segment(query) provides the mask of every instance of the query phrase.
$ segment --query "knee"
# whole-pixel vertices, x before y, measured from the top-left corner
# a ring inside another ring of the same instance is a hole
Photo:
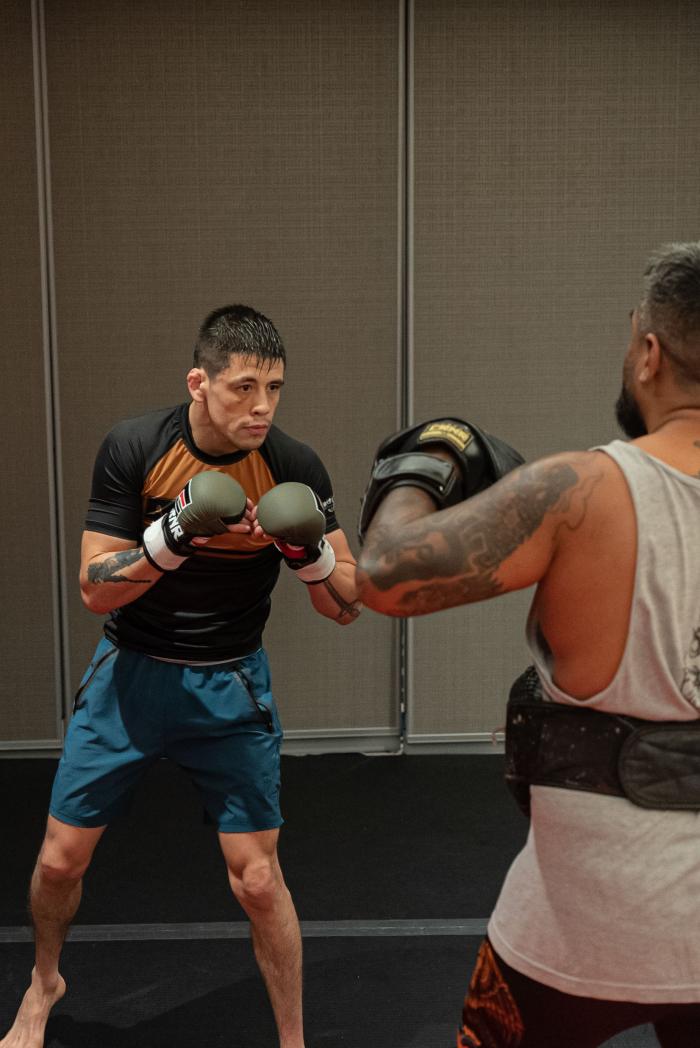
[[[283,880],[276,865],[269,861],[259,861],[245,866],[239,873],[229,870],[230,883],[237,899],[246,910],[250,909],[261,910],[271,908],[282,893],[287,890]]]
[[[45,845],[42,849],[37,862],[36,872],[41,881],[47,885],[59,887],[78,883],[82,878],[89,864],[89,859],[60,848]]]

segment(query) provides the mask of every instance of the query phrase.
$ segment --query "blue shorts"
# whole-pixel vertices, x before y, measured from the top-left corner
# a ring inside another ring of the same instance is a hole
[[[80,685],[52,791],[49,813],[60,821],[80,827],[101,827],[128,809],[132,789],[145,769],[163,756],[171,759],[189,774],[201,794],[208,815],[221,832],[249,832],[277,828],[282,822],[279,804],[281,727],[271,690],[267,658],[263,649],[242,659],[216,666],[183,665],[163,662],[130,650],[119,649],[103,638]]]

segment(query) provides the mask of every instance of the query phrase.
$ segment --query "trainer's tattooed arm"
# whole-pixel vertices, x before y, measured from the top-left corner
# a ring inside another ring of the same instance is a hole
[[[152,566],[143,553],[143,549],[134,542],[95,532],[85,531],[82,538],[80,581],[81,595],[86,608],[98,614],[103,614],[129,603],[136,599],[162,577],[162,573]]]
[[[432,498],[418,489],[403,486],[389,493],[372,520],[358,564],[358,581],[362,602],[389,615],[412,616],[482,600],[531,585],[543,578],[558,546],[562,533],[578,530],[586,515],[590,497],[603,475],[595,452],[555,456],[517,469],[483,493],[446,511],[436,512]]]

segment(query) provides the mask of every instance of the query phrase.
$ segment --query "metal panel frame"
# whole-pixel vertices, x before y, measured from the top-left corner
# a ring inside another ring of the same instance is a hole
[[[37,118],[37,157],[42,265],[42,313],[47,411],[47,433],[52,536],[52,555],[54,567],[54,614],[55,618],[56,686],[58,714],[57,737],[62,742],[68,709],[67,608],[65,593],[66,566],[65,555],[65,532],[63,520],[63,489],[60,444],[60,403],[58,381],[55,273],[48,103],[48,86],[44,0],[32,0],[32,18],[34,46],[35,93]]]
[[[414,304],[413,300],[414,272],[413,184],[414,180],[413,162],[414,24],[414,0],[399,0],[399,92],[398,235],[398,278],[397,299],[398,313],[397,380],[399,389],[397,425],[400,429],[410,425],[413,417]],[[411,619],[397,620],[397,671],[400,739],[399,748],[403,753],[405,737],[410,730],[413,695],[413,623]]]
[[[402,25],[404,38],[401,47],[403,60],[402,110],[404,118],[401,130],[402,147],[401,208],[401,279],[399,292],[401,327],[400,331],[401,345],[398,373],[401,390],[401,414],[399,425],[404,428],[415,421],[414,372],[415,350],[414,328],[415,166],[415,0],[403,0]],[[500,755],[505,751],[501,733],[480,732],[462,733],[420,733],[414,730],[416,702],[414,677],[415,633],[413,618],[399,622],[400,698],[402,715],[401,726],[401,751],[409,754],[424,753],[470,753]]]
[[[64,696],[66,692],[66,667],[64,629],[65,613],[62,581],[65,577],[61,521],[61,493],[60,468],[57,453],[57,416],[58,406],[55,358],[55,309],[49,144],[44,9],[42,0],[31,0],[32,43],[37,185],[41,291],[42,337],[44,364],[45,407],[52,576],[52,613],[54,629],[54,663],[57,671],[54,684],[56,733],[54,738],[0,741],[0,751],[38,750],[41,756],[63,744]]]

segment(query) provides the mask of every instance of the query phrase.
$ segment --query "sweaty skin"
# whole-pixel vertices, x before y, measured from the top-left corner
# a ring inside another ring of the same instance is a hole
[[[191,400],[189,418],[195,443],[206,454],[219,455],[241,450],[254,450],[263,444],[275,415],[284,381],[284,366],[281,362],[259,365],[254,361],[234,355],[228,367],[212,378],[203,368],[192,368],[187,377]],[[87,530],[82,537],[80,585],[83,602],[88,609],[98,614],[105,614],[137,599],[163,576],[145,557],[141,548],[134,542]],[[344,533],[339,529],[327,535],[327,540],[333,547],[337,565],[327,583],[307,586],[311,602],[317,612],[341,625],[349,624],[358,616],[360,608],[355,587],[355,560]],[[230,527],[230,531],[268,538],[257,520],[256,509],[248,498],[243,519]],[[193,538],[193,544],[206,544],[207,538]]]
[[[278,830],[219,835],[231,882],[249,916],[256,958],[264,978],[284,1048],[304,1048],[301,1002],[301,940],[296,914],[280,870],[276,852]],[[0,1042],[0,1048],[43,1048],[45,1027],[51,1008],[64,994],[67,986],[57,970],[64,938],[79,903],[83,875],[104,827],[93,829],[79,828],[60,823],[49,815],[44,846],[32,880],[31,905],[35,928],[37,965],[11,1029]],[[192,368],[187,377],[190,395],[189,420],[195,444],[207,455],[225,455],[239,450],[252,451],[260,447],[269,433],[284,381],[284,366],[280,361],[264,364],[233,354],[228,367],[212,377],[201,367]],[[80,586],[84,606],[100,616],[138,599],[164,575],[150,563],[137,542],[87,530],[82,536]],[[315,610],[343,626],[359,615],[355,575],[355,560],[344,533],[339,528],[326,536],[335,553],[336,567],[327,581],[306,587]],[[263,536],[252,501],[248,499],[243,519],[228,530]],[[71,875],[56,879],[55,870],[72,865]],[[193,537],[192,544],[206,544],[206,537]]]
[[[552,654],[552,676],[558,687],[582,700],[605,688],[613,678],[624,652],[632,600],[637,550],[636,518],[630,493],[621,470],[603,451],[563,453],[519,468],[482,493],[448,510],[436,513],[433,499],[415,487],[390,490],[370,523],[358,565],[359,597],[367,606],[388,615],[416,615],[481,600],[537,584],[532,611],[537,628]],[[629,342],[623,364],[623,384],[616,408],[618,422],[639,448],[689,476],[700,476],[700,382],[680,381],[673,359],[656,334],[641,327],[638,310],[632,310]]]
[[[370,526],[357,568],[362,602],[389,615],[418,615],[490,598],[539,583],[534,607],[540,630],[553,653],[555,678],[560,687],[583,699],[610,683],[622,655],[631,603],[636,555],[636,527],[631,499],[622,474],[612,460],[599,451],[556,455],[517,469],[484,492],[455,507],[436,513],[431,497],[415,488],[400,488],[390,493],[380,506]],[[599,654],[594,667],[584,655],[593,637]],[[575,615],[569,611],[575,599]]]
[[[546,665],[556,685],[574,699],[589,699],[611,684],[623,656],[628,636],[637,561],[637,521],[643,522],[644,503],[637,516],[623,472],[608,452],[591,451],[560,454],[519,468],[482,493],[440,513],[430,496],[417,488],[395,488],[384,497],[367,529],[358,567],[360,598],[371,608],[388,615],[426,614],[536,585],[531,622],[551,656]],[[637,1004],[635,957],[621,967],[629,924],[628,898],[642,899],[636,917],[660,899],[661,925],[636,923],[640,937],[629,941],[649,959],[639,988],[654,965],[653,935],[663,936],[665,889],[669,898],[668,912],[684,913],[693,890],[681,884],[691,874],[694,859],[692,826],[679,821],[670,826],[668,847],[657,852],[656,864],[644,862],[660,820],[671,812],[644,813],[655,818],[637,822],[621,798],[610,798],[611,819],[606,828],[602,796],[600,809],[573,792],[557,814],[557,801],[543,793],[542,808],[534,812],[528,845],[512,868],[492,929],[511,952],[514,968],[546,990],[569,990],[572,1002],[582,994],[577,1019],[587,1031],[587,983],[614,987],[621,1003]],[[700,245],[692,245],[693,269],[682,246],[667,249],[678,256],[674,273],[657,269],[641,309],[643,324],[633,310],[631,336],[623,368],[623,387],[615,409],[618,422],[642,460],[642,452],[693,478],[700,472]],[[476,968],[465,1004],[463,1033],[468,1041],[472,1014],[484,1021],[495,1043],[504,1044],[520,1034],[511,1020],[537,996],[516,988],[502,1011],[480,992],[482,971]],[[594,913],[609,937],[613,960],[604,968],[600,933],[587,953],[580,924]],[[674,994],[680,1002],[689,983],[680,967],[676,973]],[[640,602],[647,630],[652,629],[654,608],[645,596]],[[629,853],[628,884],[617,876]],[[548,1025],[546,1013],[532,1035],[535,1041]],[[685,516],[678,523],[677,541],[683,546]],[[683,603],[692,608],[692,593],[685,587]],[[465,645],[469,646],[469,615],[465,616]],[[644,462],[644,473],[663,472]],[[673,354],[661,342],[670,337]],[[600,860],[612,862],[609,874]]]
[[[420,582],[424,584],[405,589],[399,600],[400,607],[409,615],[420,614],[423,603],[431,610],[495,596],[504,589],[497,576],[499,566],[539,528],[548,512],[565,510],[580,477],[568,463],[557,463],[539,472],[524,471],[513,478],[505,515],[496,529],[486,516],[462,515],[460,526],[438,514],[425,518],[396,544],[390,529],[379,526],[373,534],[371,549],[383,560],[384,571],[374,580],[379,589],[387,590],[403,582]]]

